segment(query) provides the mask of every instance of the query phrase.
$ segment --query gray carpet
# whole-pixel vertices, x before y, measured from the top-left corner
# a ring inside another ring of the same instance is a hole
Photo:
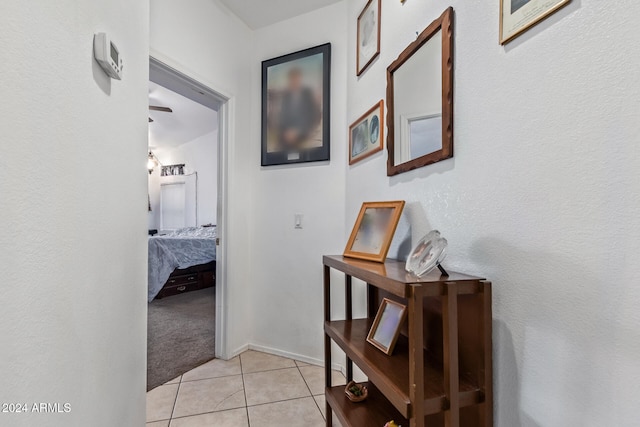
[[[214,358],[215,354],[215,287],[154,300],[148,306],[148,343],[147,356],[148,360],[147,381],[147,390],[150,390]]]

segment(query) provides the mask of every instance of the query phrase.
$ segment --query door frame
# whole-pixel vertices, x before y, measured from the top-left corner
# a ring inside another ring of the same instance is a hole
[[[170,59],[156,52],[151,52],[149,59],[150,80],[217,111],[218,115],[218,175],[217,220],[216,283],[215,346],[215,357],[227,360],[230,356],[227,337],[228,316],[227,285],[227,252],[226,237],[228,233],[227,219],[228,215],[228,149],[231,136],[229,123],[233,122],[233,96],[220,89],[214,84]]]

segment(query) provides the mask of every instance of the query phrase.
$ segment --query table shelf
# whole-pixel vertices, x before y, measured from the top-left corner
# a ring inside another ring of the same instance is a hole
[[[326,403],[327,427],[332,427],[332,413],[336,414],[344,427],[381,427],[392,419],[405,427],[458,427],[462,425],[489,427],[493,425],[491,283],[482,278],[453,272],[447,277],[436,271],[419,278],[404,271],[404,263],[394,260],[378,263],[351,259],[340,256],[324,256],[324,310]],[[387,355],[368,343],[366,339],[382,298],[390,298],[408,307],[408,321],[391,355]],[[369,397],[362,403],[351,403],[344,394],[344,387],[331,387],[332,340],[345,352],[347,380],[353,380],[353,364],[357,365],[368,377]],[[331,308],[331,268],[345,274],[345,320],[335,320]],[[367,319],[352,319],[353,306],[352,277],[367,283]]]
[[[395,408],[405,417],[409,418],[412,413],[412,405],[409,395],[409,352],[408,339],[400,335],[392,356],[388,356],[369,344],[366,339],[371,323],[371,319],[355,319],[350,321],[339,321],[325,322],[325,331],[357,366],[372,380]],[[443,368],[425,349],[424,354],[425,363],[424,370],[424,401],[425,415],[437,413],[446,409],[448,404],[444,389],[444,377]],[[460,407],[476,404],[482,401],[481,389],[468,378],[461,377],[459,383]]]

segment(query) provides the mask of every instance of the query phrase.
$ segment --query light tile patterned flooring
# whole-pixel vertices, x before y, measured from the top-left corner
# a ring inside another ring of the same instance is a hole
[[[325,427],[324,369],[298,361],[254,351],[248,351],[228,361],[216,359],[198,367],[171,381],[148,392],[147,397],[147,427],[277,427],[295,425],[310,427]],[[340,372],[333,371],[333,385],[345,384],[346,380]],[[334,419],[334,426],[340,425]]]

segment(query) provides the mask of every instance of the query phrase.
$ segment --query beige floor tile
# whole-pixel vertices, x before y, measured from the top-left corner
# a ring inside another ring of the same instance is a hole
[[[176,384],[180,382],[182,376],[179,376],[171,380],[166,382],[164,385],[172,384]]]
[[[325,427],[325,422],[312,397],[298,399],[250,407],[248,408],[251,427],[278,427],[291,425],[309,427]]]
[[[244,375],[244,380],[247,402],[249,406],[310,396],[311,395],[297,367],[272,371],[252,373]]]
[[[182,418],[172,419],[170,427],[248,427],[247,408],[240,408],[238,409],[230,410],[199,415]]]
[[[236,375],[240,375],[242,372],[241,370],[239,356],[227,361],[220,359],[215,359],[193,369],[182,376],[182,381],[190,381],[203,379],[214,378]]]
[[[157,387],[147,393],[146,398],[147,414],[146,421],[150,422],[170,419],[171,417],[178,390],[179,384],[171,384]]]
[[[326,401],[325,396],[323,393],[322,395],[318,395],[314,396],[313,397],[323,416],[326,420],[325,407]]]
[[[298,367],[305,366],[310,366],[310,364],[308,363],[296,360],[295,361],[295,362]]]
[[[313,396],[318,406],[319,407],[324,419],[326,419],[325,407],[326,401],[325,396],[323,395],[316,395],[318,396]],[[334,413],[333,416],[333,427],[341,427],[341,425]]]
[[[186,382],[181,382],[173,417],[181,417],[238,408],[246,406],[242,379],[242,375]]]
[[[323,394],[325,389],[324,368],[310,365],[299,368],[303,376],[313,395]],[[332,373],[332,385],[334,386],[346,384],[346,380],[342,373],[334,370]]]
[[[146,424],[146,427],[169,427],[170,420],[166,420],[164,421],[160,421],[149,423]]]
[[[242,364],[242,372],[246,374],[247,373],[258,372],[277,369],[287,368],[297,366],[293,360],[277,356],[250,350],[241,354],[240,356]]]

